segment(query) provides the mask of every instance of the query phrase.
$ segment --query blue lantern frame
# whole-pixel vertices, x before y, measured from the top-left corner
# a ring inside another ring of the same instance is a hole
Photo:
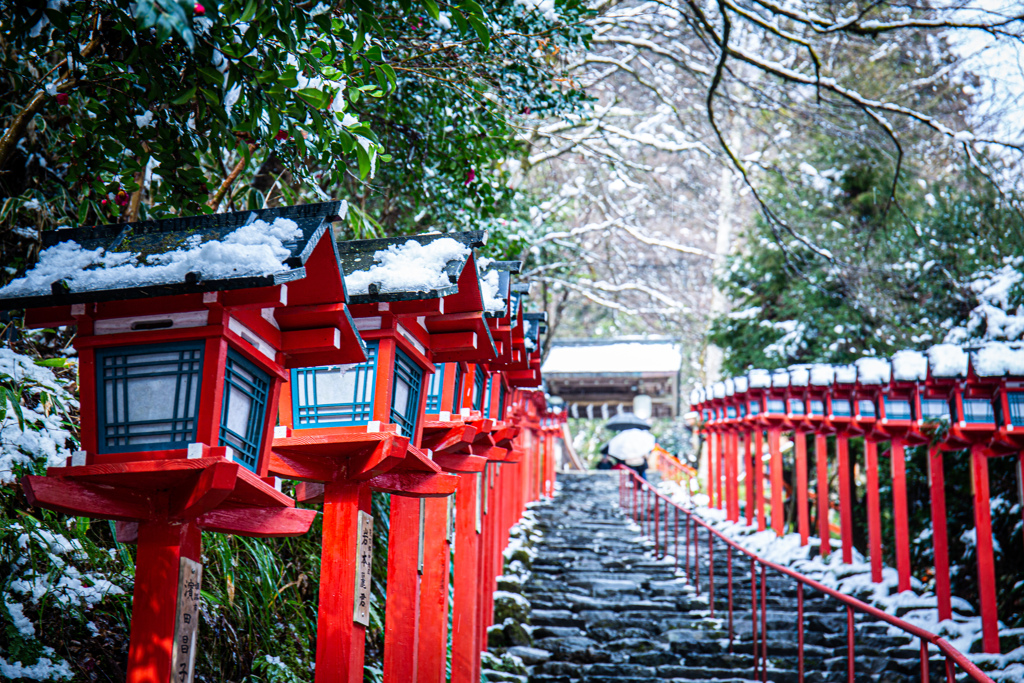
[[[270,376],[233,349],[229,348],[226,361],[219,441],[219,445],[231,447],[236,452],[236,461],[245,468],[255,472],[257,467],[265,422],[270,381]],[[238,391],[251,401],[244,434],[231,429],[228,424],[232,398],[232,390]]]
[[[348,373],[354,373],[353,395],[343,402],[320,404],[317,400],[317,374],[332,366],[327,366],[293,369],[291,373],[292,389],[291,393],[293,412],[294,429],[363,425],[373,419],[373,409],[375,393],[378,342],[366,342],[366,361],[349,368]]]

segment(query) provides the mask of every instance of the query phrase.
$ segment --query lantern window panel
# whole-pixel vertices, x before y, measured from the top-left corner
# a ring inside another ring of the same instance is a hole
[[[970,424],[994,424],[994,413],[992,403],[987,399],[975,399],[963,398],[964,422]]]
[[[831,412],[833,416],[848,417],[852,416],[851,409],[851,404],[849,400],[845,399],[832,399],[831,404]]]
[[[790,414],[797,415],[804,415],[805,411],[805,407],[804,403],[802,399],[796,399],[790,398],[788,401]]]
[[[269,375],[244,358],[233,349],[229,349],[226,360],[219,441],[219,445],[231,447],[236,453],[235,461],[247,469],[256,472],[262,441],[270,382]]]
[[[923,419],[928,420],[933,420],[948,419],[950,415],[949,404],[945,399],[921,399],[921,408]]]
[[[435,414],[440,412],[441,398],[444,382],[444,378],[447,364],[440,364],[435,372],[430,375],[428,383],[428,387],[425,406],[425,412],[431,414]]]
[[[884,396],[883,400],[886,418],[892,420],[914,420],[912,406],[910,401],[901,399],[892,399]]]
[[[452,405],[452,411],[458,413],[461,407],[461,398],[463,375],[461,364],[460,362],[453,363],[455,375],[454,387]]]
[[[731,406],[726,407],[726,414],[728,418],[733,419],[737,417],[736,407]]]
[[[1010,424],[1014,426],[1024,426],[1024,392],[1007,392],[1007,401],[1009,409]]]
[[[785,413],[786,411],[785,402],[781,399],[768,399],[767,404],[767,413]]]
[[[419,401],[423,375],[423,370],[417,365],[400,349],[396,349],[391,409],[390,416],[391,422],[399,427],[399,434],[403,436],[412,437],[416,428],[419,410]]]
[[[873,418],[876,416],[876,407],[873,401],[869,399],[860,399],[858,402],[858,412],[860,417]]]
[[[373,341],[366,344],[366,361],[352,366],[325,366],[295,369],[292,374],[293,427],[297,429],[319,427],[356,426],[368,423],[373,417],[378,342]]]
[[[483,416],[491,417],[492,391],[493,375],[487,378],[484,391],[484,399]]]
[[[204,354],[202,341],[183,343],[97,349],[96,354],[97,382],[98,453],[119,453],[183,448],[196,441],[196,434]]]
[[[808,414],[820,416],[824,415],[825,410],[824,405],[824,400],[812,399],[809,403],[809,409]]]
[[[745,403],[741,403],[737,406],[739,418],[745,418],[747,414],[747,408]]]
[[[504,383],[499,385],[499,413],[498,415],[499,419],[504,418],[506,410],[505,411],[506,393]]]
[[[749,405],[749,414],[756,417],[760,412],[760,405],[759,401],[750,401],[748,405]]]
[[[483,370],[480,366],[476,366],[474,374],[474,391],[472,403],[473,410],[477,411],[481,411],[483,406],[483,400],[485,380]]]

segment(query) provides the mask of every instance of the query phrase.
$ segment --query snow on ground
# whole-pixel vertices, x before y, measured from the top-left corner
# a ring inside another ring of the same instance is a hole
[[[345,279],[346,288],[350,294],[368,294],[370,284],[377,284],[381,292],[395,292],[399,291],[420,292],[449,287],[451,283],[444,269],[448,262],[468,257],[470,249],[453,238],[440,238],[423,245],[412,239],[400,245],[391,245],[387,249],[376,251],[373,257],[378,263],[367,270],[346,274]]]
[[[0,297],[6,298],[50,294],[52,283],[64,280],[73,292],[116,289],[183,282],[187,273],[193,272],[208,280],[268,275],[288,269],[282,262],[292,253],[283,244],[303,236],[295,222],[284,218],[277,218],[272,223],[256,220],[229,233],[221,240],[203,241],[201,233],[190,236],[183,248],[145,256],[132,252],[108,251],[102,247],[90,250],[71,240],[59,243],[42,251],[38,263],[23,277],[14,280],[0,290]]]
[[[952,597],[953,619],[939,621],[937,615],[937,597],[916,579],[911,579],[912,590],[897,593],[898,577],[895,569],[884,565],[882,581],[876,584],[871,581],[869,562],[855,549],[852,564],[843,564],[841,551],[834,545],[828,559],[822,559],[818,553],[820,539],[811,536],[806,546],[801,546],[799,533],[791,533],[779,538],[771,529],[758,532],[754,526],[726,521],[724,511],[706,507],[687,505],[709,524],[725,536],[763,559],[789,568],[836,591],[849,595],[943,638],[960,652],[969,653],[972,643],[981,638],[981,620],[967,601],[957,597]],[[969,654],[970,659],[983,668],[995,681],[1008,683],[1024,681],[1024,646],[1002,655]],[[677,483],[663,481],[657,487],[678,504],[687,503],[688,495]],[[902,633],[898,628],[890,626],[890,634]],[[1012,632],[1001,628],[1003,634]]]

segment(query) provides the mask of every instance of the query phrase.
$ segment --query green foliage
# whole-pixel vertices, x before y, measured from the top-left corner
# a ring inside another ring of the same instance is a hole
[[[710,339],[726,350],[725,371],[738,374],[752,367],[776,368],[799,362],[848,362],[865,355],[889,355],[899,349],[923,348],[942,340],[951,327],[964,323],[975,304],[971,283],[976,273],[1003,265],[1006,258],[1024,253],[1024,240],[1009,240],[1006,235],[1021,234],[1021,218],[984,180],[967,170],[953,182],[931,184],[910,182],[900,185],[899,206],[887,206],[885,179],[871,150],[857,146],[827,145],[808,154],[800,177],[774,185],[772,200],[789,207],[796,231],[814,245],[814,249],[794,238],[779,240],[762,220],[749,231],[745,251],[732,257],[721,284],[736,304],[736,311],[715,320]]]
[[[559,76],[559,51],[590,39],[578,21],[588,12],[580,0],[559,0],[557,21],[508,0],[482,7],[472,0],[369,3],[265,3],[254,0],[227,0],[202,7],[188,0],[148,0],[142,3],[71,0],[58,8],[13,4],[1,56],[6,76],[0,83],[0,128],[11,127],[0,150],[0,237],[5,263],[17,269],[32,259],[39,231],[70,223],[100,223],[207,212],[222,205],[240,209],[337,197],[349,199],[352,234],[360,236],[427,228],[460,229],[514,210],[516,198],[501,164],[523,152],[516,129],[532,111],[558,115],[573,110],[583,97],[578,88]]]

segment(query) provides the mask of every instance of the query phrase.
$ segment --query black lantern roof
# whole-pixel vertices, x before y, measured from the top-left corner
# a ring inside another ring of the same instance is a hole
[[[504,309],[500,310],[491,310],[485,311],[485,316],[491,318],[505,318],[509,309],[507,300],[510,295],[511,278],[511,274],[520,272],[522,264],[520,261],[491,261],[481,271],[481,278],[486,277],[489,272],[493,271],[498,273],[498,286],[496,296],[501,299],[506,301],[506,305]]]
[[[547,330],[547,312],[535,312],[533,313],[524,313],[523,317],[526,328],[524,333],[524,337],[532,339],[535,343],[539,343],[540,334],[545,334]]]
[[[29,308],[272,286],[305,278],[304,265],[331,222],[339,220],[340,201],[207,215],[64,229],[43,233],[41,260],[21,278],[0,289],[0,309]],[[296,227],[283,239],[267,239],[259,258],[246,261],[247,240],[236,240],[233,259],[212,257],[205,247],[212,242],[231,243],[231,234],[260,220],[272,226],[278,218],[293,221]]]
[[[457,282],[474,248],[484,246],[487,239],[487,231],[466,231],[468,232],[436,233],[370,240],[338,241],[337,246],[343,272],[347,277],[359,272],[367,272],[381,263],[373,256],[376,252],[386,250],[390,247],[400,247],[411,240],[425,246],[445,238],[453,239],[469,249],[469,253],[447,261],[443,271],[449,282],[447,286],[424,289],[390,289],[372,281],[367,292],[349,292],[349,301],[353,304],[406,301],[441,298],[458,292]]]

